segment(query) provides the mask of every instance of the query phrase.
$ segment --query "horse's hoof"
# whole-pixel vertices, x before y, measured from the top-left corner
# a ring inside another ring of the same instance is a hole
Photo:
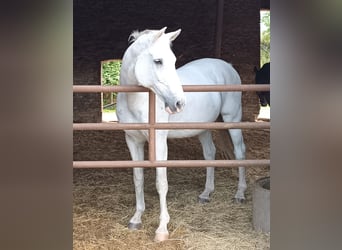
[[[159,242],[160,242],[164,241],[168,239],[169,235],[168,233],[156,233],[154,241]]]
[[[245,204],[246,203],[246,199],[244,198],[233,198],[234,203],[239,204]]]
[[[210,202],[210,200],[206,198],[204,198],[198,197],[198,202],[201,204],[205,204]]]
[[[129,223],[128,225],[128,229],[133,230],[139,230],[140,229],[142,224],[140,223]]]

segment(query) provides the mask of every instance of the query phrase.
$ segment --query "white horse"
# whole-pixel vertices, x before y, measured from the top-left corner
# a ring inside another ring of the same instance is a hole
[[[128,39],[133,42],[128,48],[123,56],[120,77],[120,85],[138,85],[151,89],[156,95],[156,122],[214,122],[220,114],[225,122],[239,122],[241,118],[241,92],[200,92],[184,94],[182,85],[217,84],[241,84],[240,77],[231,65],[221,60],[208,58],[196,60],[187,64],[176,70],[175,65],[176,58],[170,47],[171,42],[179,35],[181,30],[165,33],[166,27],[160,30],[146,30],[142,32],[133,32]],[[204,159],[215,160],[215,148],[210,130],[196,130],[156,130],[156,160],[167,160],[167,138],[178,138],[198,136],[203,148]],[[148,93],[129,93],[119,93],[117,97],[117,114],[120,123],[148,123]],[[161,241],[167,239],[168,235],[167,225],[170,219],[167,208],[166,197],[168,190],[167,172],[166,167],[157,167],[156,172],[156,187],[159,194],[160,204],[160,224],[156,231],[155,241]],[[140,228],[142,222],[141,217],[145,209],[143,185],[144,183],[143,168],[134,168],[134,179],[136,198],[136,211],[128,226],[131,230]],[[148,138],[148,131],[126,130],[125,134],[126,140],[133,161],[139,161],[144,159],[144,145]],[[235,159],[245,159],[245,148],[241,129],[229,129],[234,147]],[[209,196],[214,190],[214,167],[208,167],[205,188],[199,196],[201,202],[209,201]],[[241,202],[245,200],[244,192],[246,188],[245,173],[244,167],[239,167],[239,178],[238,189],[234,199]]]

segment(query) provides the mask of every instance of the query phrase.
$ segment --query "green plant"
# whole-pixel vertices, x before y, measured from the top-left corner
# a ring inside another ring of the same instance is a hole
[[[260,66],[268,62],[270,62],[270,13],[268,10],[267,12],[263,12],[261,16],[261,24],[263,25],[263,29],[261,32],[260,51]]]
[[[107,86],[111,86],[118,85],[119,81],[120,71],[121,65],[121,61],[116,60],[114,61],[110,61],[102,63],[102,85]]]
[[[106,61],[102,63],[102,68],[101,73],[102,71],[101,80],[101,84],[104,86],[114,86],[119,84],[120,71],[121,67],[121,61],[117,60],[112,60],[110,61]],[[103,105],[105,106],[116,102],[116,99],[117,93],[103,93]],[[104,110],[111,111],[115,111],[115,106],[113,109],[113,106],[109,106],[104,108]]]

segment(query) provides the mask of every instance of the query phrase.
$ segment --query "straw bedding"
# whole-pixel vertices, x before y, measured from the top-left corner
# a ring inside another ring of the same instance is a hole
[[[73,212],[73,231],[74,249],[197,249],[269,249],[270,235],[254,231],[252,225],[252,187],[254,180],[260,177],[269,175],[269,168],[248,168],[247,173],[247,180],[248,188],[246,192],[246,204],[236,204],[232,202],[237,186],[237,170],[228,168],[217,168],[215,175],[215,191],[211,197],[211,202],[207,204],[198,204],[197,197],[204,188],[205,178],[205,168],[168,168],[169,191],[167,198],[168,208],[171,219],[168,227],[170,235],[169,240],[159,243],[153,241],[155,231],[158,225],[159,217],[159,201],[155,186],[155,169],[145,169],[145,194],[146,208],[143,218],[143,225],[141,230],[131,231],[127,229],[128,221],[134,212],[135,200],[132,169],[74,169]],[[263,130],[244,130],[244,136],[247,149],[246,159],[269,158],[269,129]],[[202,159],[201,147],[199,141],[195,138],[169,141],[169,159]],[[117,136],[116,147],[123,148],[123,153],[127,154],[123,133]],[[225,159],[225,154],[218,146],[217,159]],[[218,135],[214,133],[215,141]]]

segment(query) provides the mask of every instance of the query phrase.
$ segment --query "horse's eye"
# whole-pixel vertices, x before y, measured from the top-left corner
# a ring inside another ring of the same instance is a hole
[[[158,65],[162,65],[163,63],[162,59],[154,59],[154,63]]]

